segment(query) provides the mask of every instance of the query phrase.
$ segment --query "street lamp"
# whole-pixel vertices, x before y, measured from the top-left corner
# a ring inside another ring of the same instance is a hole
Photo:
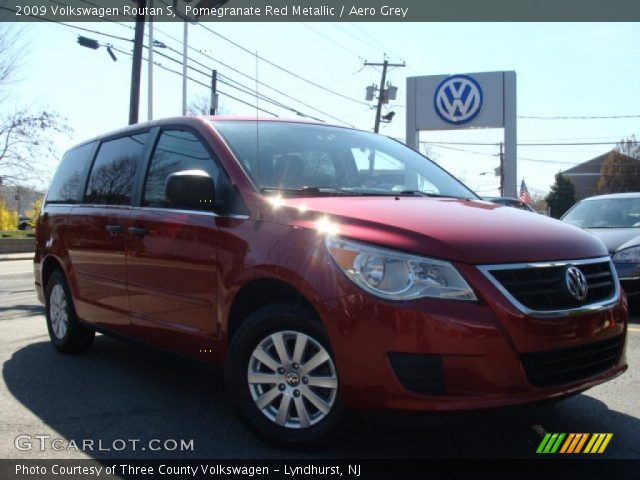
[[[87,37],[82,36],[78,36],[77,43],[82,46],[88,48],[95,50],[99,49],[101,46],[106,48],[108,53],[114,62],[118,60],[114,53],[110,44],[100,44],[97,40],[91,39]]]

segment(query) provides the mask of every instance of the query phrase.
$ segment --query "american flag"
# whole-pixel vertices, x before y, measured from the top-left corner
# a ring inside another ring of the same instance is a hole
[[[526,185],[524,178],[523,178],[521,183],[519,197],[520,200],[528,205],[532,204],[531,203],[531,198]]]

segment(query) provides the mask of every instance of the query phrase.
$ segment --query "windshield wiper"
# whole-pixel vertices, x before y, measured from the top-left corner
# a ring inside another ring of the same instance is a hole
[[[437,194],[437,193],[424,192],[419,190],[403,190],[399,191],[392,191],[389,195],[411,195],[428,197],[439,198],[463,198],[461,197],[457,197],[450,195]]]
[[[330,187],[306,186],[304,187],[295,188],[287,187],[262,187],[261,190],[263,193],[274,192],[281,192],[286,194],[290,194],[304,196],[340,195],[343,196],[354,196],[361,195],[360,193],[356,192],[347,191]]]

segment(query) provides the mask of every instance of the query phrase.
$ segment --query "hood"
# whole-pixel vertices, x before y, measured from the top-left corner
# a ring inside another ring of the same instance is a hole
[[[585,230],[600,239],[605,245],[610,253],[613,253],[626,243],[634,239],[640,235],[640,229],[636,228],[587,228]],[[625,245],[625,247],[632,245]]]
[[[449,260],[478,264],[577,259],[608,255],[603,243],[581,229],[541,215],[483,201],[443,198],[389,196],[385,197],[322,197],[286,198],[276,212],[278,222],[300,227],[315,228],[318,217],[327,216],[335,225],[340,236],[391,248]]]

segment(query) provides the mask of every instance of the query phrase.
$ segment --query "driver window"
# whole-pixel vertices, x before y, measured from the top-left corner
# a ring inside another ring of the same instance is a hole
[[[179,206],[173,205],[165,195],[165,185],[167,177],[173,173],[184,170],[202,170],[208,173],[218,185],[219,171],[218,167],[206,148],[195,135],[187,131],[177,130],[164,130],[157,143],[149,168],[144,189],[143,205],[148,207],[179,208]],[[212,209],[211,205],[202,209]]]

